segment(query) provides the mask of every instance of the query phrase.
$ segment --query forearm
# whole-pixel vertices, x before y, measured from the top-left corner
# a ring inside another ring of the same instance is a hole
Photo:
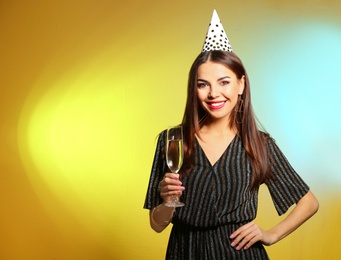
[[[172,207],[168,207],[163,203],[159,205],[150,210],[150,224],[153,229],[157,232],[160,232],[164,230],[169,224],[173,216],[175,210],[176,209]]]
[[[313,193],[309,191],[306,195],[299,200],[295,207],[285,219],[277,225],[269,230],[267,231],[271,238],[266,244],[270,245],[275,243],[282,239],[291,233],[304,223],[307,220],[317,212],[319,206],[318,202]]]

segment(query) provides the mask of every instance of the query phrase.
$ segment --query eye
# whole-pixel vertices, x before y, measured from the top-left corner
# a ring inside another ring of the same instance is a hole
[[[225,80],[223,81],[221,81],[221,85],[227,85],[231,82]]]
[[[198,88],[203,88],[209,85],[205,82],[198,82],[197,85]]]

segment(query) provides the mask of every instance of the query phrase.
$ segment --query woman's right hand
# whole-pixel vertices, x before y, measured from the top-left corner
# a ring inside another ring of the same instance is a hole
[[[169,202],[172,201],[172,197],[175,196],[179,197],[181,196],[184,189],[186,189],[182,186],[182,182],[179,179],[179,174],[173,173],[166,173],[160,183],[160,195],[165,202]]]

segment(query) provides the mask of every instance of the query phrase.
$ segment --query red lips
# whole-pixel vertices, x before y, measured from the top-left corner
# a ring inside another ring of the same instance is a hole
[[[209,108],[213,110],[217,110],[222,108],[224,106],[226,101],[217,101],[213,102],[206,102]]]

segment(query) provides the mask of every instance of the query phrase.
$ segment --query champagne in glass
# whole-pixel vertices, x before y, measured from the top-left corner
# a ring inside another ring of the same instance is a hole
[[[169,128],[167,131],[166,157],[166,161],[169,168],[172,173],[178,173],[182,165],[183,161],[184,154],[183,147],[183,141],[182,126],[176,126],[178,127]],[[178,196],[173,196],[171,202],[167,202],[165,206],[174,207],[180,207],[184,206],[184,203],[180,202]]]

